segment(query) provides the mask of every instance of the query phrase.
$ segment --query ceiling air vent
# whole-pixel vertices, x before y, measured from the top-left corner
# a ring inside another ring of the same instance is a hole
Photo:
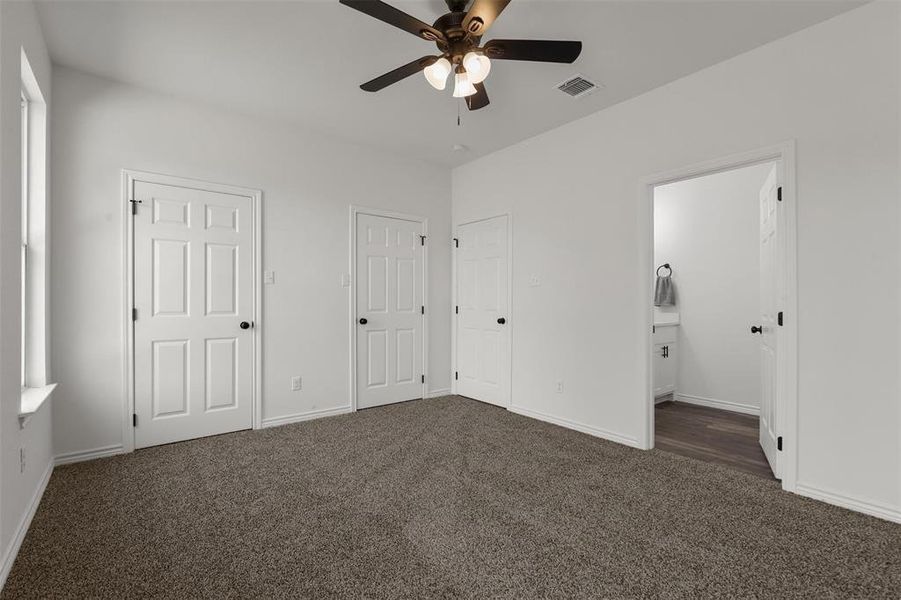
[[[557,89],[574,98],[579,98],[590,94],[600,86],[578,74],[555,86]]]

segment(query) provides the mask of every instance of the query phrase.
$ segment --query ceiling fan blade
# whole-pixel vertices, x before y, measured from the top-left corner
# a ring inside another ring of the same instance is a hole
[[[379,0],[338,0],[342,4],[389,24],[399,28],[429,41],[446,41],[444,34],[430,25],[410,15]]]
[[[530,61],[562,63],[573,63],[581,53],[582,45],[581,41],[525,40],[507,40],[495,39],[488,42],[484,47],[486,55],[491,59]]]
[[[476,93],[465,98],[468,109],[471,111],[479,110],[489,104],[489,99],[485,87],[483,83],[477,83],[473,85],[477,91]]]
[[[400,81],[420,71],[437,61],[439,57],[435,56],[426,56],[395,69],[361,85],[361,89],[370,92],[375,92]]]
[[[500,14],[504,10],[511,0],[474,0],[473,4],[463,20],[463,30],[474,36],[482,36]]]

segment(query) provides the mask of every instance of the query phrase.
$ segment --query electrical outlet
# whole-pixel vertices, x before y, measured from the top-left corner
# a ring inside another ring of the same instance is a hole
[[[349,273],[342,273],[340,276],[339,281],[341,286],[347,288],[345,287],[350,287],[351,282]]]
[[[541,284],[540,277],[536,274],[532,274],[530,277],[529,282],[529,286],[534,287],[540,286]]]
[[[556,382],[556,392],[559,393],[563,393],[564,391],[564,383],[561,379]]]
[[[302,378],[299,376],[293,376],[291,379],[291,391],[300,391],[302,388]]]
[[[26,463],[25,452],[24,448],[20,448],[20,473],[24,473],[26,468]]]

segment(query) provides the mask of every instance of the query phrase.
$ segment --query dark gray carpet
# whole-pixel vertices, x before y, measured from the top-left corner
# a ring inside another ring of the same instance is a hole
[[[262,431],[238,433],[145,450],[128,455],[56,469],[1,598],[428,598],[432,597],[507,598],[901,598],[901,527],[779,491],[778,484],[722,467],[657,451],[638,451],[453,396],[403,404]]]

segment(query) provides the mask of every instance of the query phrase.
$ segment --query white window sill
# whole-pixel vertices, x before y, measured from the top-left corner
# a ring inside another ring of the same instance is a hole
[[[24,388],[21,393],[20,407],[18,416],[20,428],[24,428],[29,419],[34,415],[49,398],[57,384],[53,383],[42,387],[36,387]]]

